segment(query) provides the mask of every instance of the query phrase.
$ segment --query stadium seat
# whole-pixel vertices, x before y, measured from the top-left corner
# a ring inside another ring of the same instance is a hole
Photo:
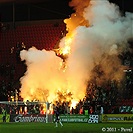
[[[47,24],[49,23],[44,23],[40,24],[24,25],[19,25],[14,29],[10,29],[0,34],[1,38],[0,42],[2,45],[1,49],[2,53],[1,62],[2,63],[8,62],[12,64],[12,63],[15,64],[15,68],[17,68],[17,72],[18,76],[14,77],[17,78],[21,76],[23,72],[24,71],[22,65],[16,63],[16,53],[15,55],[16,46],[17,42],[24,42],[24,43],[28,49],[29,48],[33,46],[38,47],[36,48],[41,49],[51,50],[53,49],[57,42],[60,38],[61,34],[61,31],[64,31],[65,27],[65,25],[63,24],[59,24],[58,27],[54,27],[53,23]],[[14,53],[10,54],[10,51],[13,46],[14,48]]]

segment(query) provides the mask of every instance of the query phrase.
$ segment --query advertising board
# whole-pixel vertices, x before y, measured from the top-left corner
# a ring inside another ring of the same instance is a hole
[[[102,117],[102,122],[133,122],[133,114],[103,114]]]
[[[34,115],[30,114],[25,115],[23,114],[19,114],[17,115],[11,115],[10,118],[10,122],[46,122],[46,116],[45,115],[37,114],[32,114]]]

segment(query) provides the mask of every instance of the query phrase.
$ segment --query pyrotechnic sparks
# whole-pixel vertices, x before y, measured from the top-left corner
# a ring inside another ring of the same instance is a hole
[[[55,55],[54,51],[38,50],[35,48],[31,48],[28,50],[24,50],[20,52],[21,59],[26,61],[27,70],[24,76],[20,79],[22,84],[21,89],[21,96],[26,100],[30,100],[37,99],[41,101],[45,101],[44,100],[52,102],[59,100],[66,100],[71,101],[73,107],[79,100],[84,98],[88,81],[90,80],[90,77],[95,77],[95,73],[92,73],[92,71],[96,65],[100,65],[104,74],[101,79],[96,79],[99,84],[104,80],[113,79],[117,79],[121,80],[123,77],[122,66],[120,61],[117,56],[121,51],[122,53],[123,48],[127,47],[127,40],[132,37],[132,29],[130,28],[133,22],[133,15],[130,13],[126,13],[125,17],[121,16],[119,10],[118,6],[110,3],[106,0],[102,0],[92,1],[85,0],[81,2],[78,0],[73,0],[71,3],[75,10],[75,13],[71,15],[70,19],[66,19],[64,22],[67,24],[66,29],[68,32],[65,37],[62,38],[60,42],[60,54],[67,55],[67,58],[65,62],[65,68],[60,66],[64,64],[63,59]],[[60,91],[60,98],[59,96]]]

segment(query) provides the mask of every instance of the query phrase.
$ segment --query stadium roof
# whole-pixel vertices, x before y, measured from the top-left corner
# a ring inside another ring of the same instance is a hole
[[[0,0],[0,3],[9,3],[13,2],[18,3],[29,3],[34,2],[38,3],[39,2],[51,1],[53,0]]]
[[[13,11],[13,3],[15,3],[15,20],[18,21],[27,21],[29,18],[29,10],[30,12],[30,20],[40,20],[57,19],[63,19],[67,18],[74,12],[72,8],[70,8],[68,3],[72,0],[0,0],[0,9],[1,21],[5,22],[12,21]],[[132,0],[109,0],[109,1],[117,4],[124,13],[126,11],[133,12],[132,4]]]
[[[18,21],[27,21],[29,18],[29,10],[30,12],[30,20],[40,20],[57,19],[61,19],[68,18],[71,13],[73,12],[72,8],[70,8],[68,3],[69,3],[70,0],[56,0],[56,3],[55,0],[0,0],[0,9],[1,21],[4,22],[12,21],[13,13],[13,5],[14,3],[15,11],[15,20]]]

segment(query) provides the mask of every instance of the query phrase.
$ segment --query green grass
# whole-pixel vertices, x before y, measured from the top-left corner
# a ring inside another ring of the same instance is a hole
[[[133,133],[133,123],[100,123],[96,124],[80,123],[62,123],[65,125],[62,127],[60,127],[60,124],[56,129],[55,124],[55,123],[23,123],[0,123],[0,133],[122,133],[121,128],[121,127],[128,128],[132,128],[132,133]],[[108,129],[110,128],[115,130],[117,131],[109,131]],[[107,131],[102,131],[102,128],[106,128]],[[126,131],[126,133],[131,133],[128,131]],[[119,128],[119,132],[118,130]]]

